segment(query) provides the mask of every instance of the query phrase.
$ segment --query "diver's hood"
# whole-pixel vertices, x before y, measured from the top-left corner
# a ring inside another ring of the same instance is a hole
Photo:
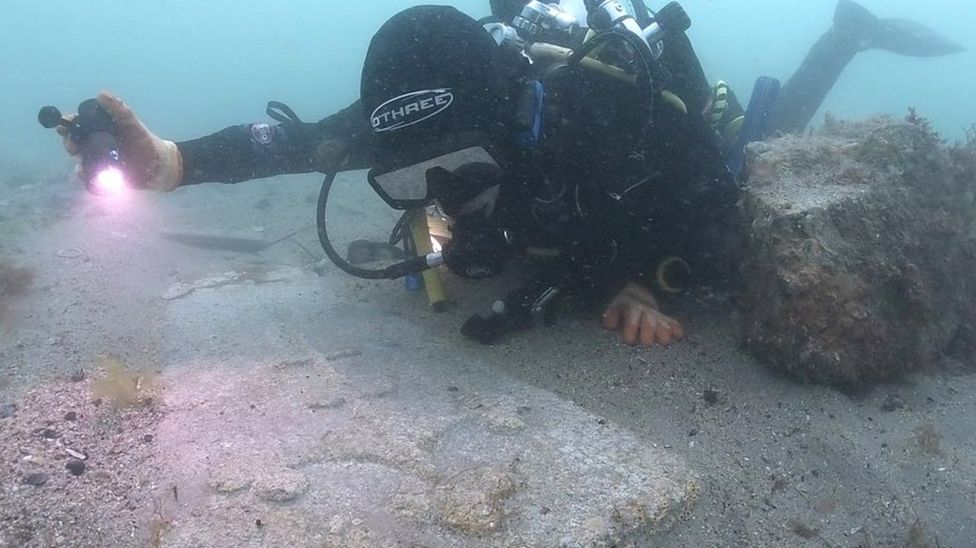
[[[493,144],[504,131],[499,125],[500,111],[505,103],[505,83],[495,42],[479,22],[450,7],[420,6],[402,12],[390,19],[373,38],[363,68],[361,88],[362,103],[374,135],[374,166],[369,181],[388,204],[398,209],[419,207],[431,200],[440,198],[426,182],[426,171],[435,167],[454,172],[464,159],[463,150],[474,163],[498,165]],[[474,196],[484,189],[470,189]]]

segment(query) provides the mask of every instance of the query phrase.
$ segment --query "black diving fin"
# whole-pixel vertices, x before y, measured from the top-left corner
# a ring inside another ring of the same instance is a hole
[[[845,32],[859,40],[863,49],[879,49],[906,56],[921,57],[937,57],[965,51],[965,47],[947,38],[923,24],[908,19],[882,19],[877,17],[862,6],[850,0],[840,0],[836,9],[834,19],[835,28]]]
[[[947,55],[965,50],[965,48],[919,23],[901,19],[880,19],[852,0],[840,0],[835,11],[833,26],[815,43],[799,68],[783,87],[769,117],[767,133],[795,133],[803,130],[820,107],[848,64],[863,50],[880,49],[907,56],[928,57]]]

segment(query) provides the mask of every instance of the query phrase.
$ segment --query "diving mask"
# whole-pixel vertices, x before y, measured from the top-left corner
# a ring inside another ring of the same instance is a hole
[[[449,215],[464,208],[466,204],[500,183],[504,172],[497,153],[493,153],[491,145],[470,143],[466,147],[461,140],[461,147],[447,152],[429,152],[419,157],[424,159],[403,163],[396,167],[375,167],[368,173],[368,181],[376,193],[392,208],[402,210],[420,208],[437,201]],[[435,146],[426,149],[430,151],[447,148]],[[443,144],[454,140],[448,138]]]

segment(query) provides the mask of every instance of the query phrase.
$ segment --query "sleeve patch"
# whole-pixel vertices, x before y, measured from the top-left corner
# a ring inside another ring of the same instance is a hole
[[[263,146],[268,146],[272,143],[274,136],[273,128],[268,123],[255,123],[250,126],[250,135],[253,142]]]

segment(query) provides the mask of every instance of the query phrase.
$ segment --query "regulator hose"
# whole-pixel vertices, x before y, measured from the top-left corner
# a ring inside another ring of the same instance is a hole
[[[341,270],[353,276],[369,280],[392,279],[402,278],[408,274],[422,272],[438,264],[433,260],[440,257],[422,256],[416,257],[409,260],[394,264],[382,269],[368,269],[359,267],[352,264],[333,248],[328,232],[326,214],[329,198],[333,184],[340,171],[338,169],[327,173],[322,185],[317,204],[316,213],[317,230],[320,244],[328,258]],[[344,165],[345,160],[337,165]]]
[[[642,73],[637,78],[637,85],[646,88],[647,104],[649,112],[653,111],[654,103],[657,93],[657,87],[663,85],[669,77],[665,69],[658,64],[646,42],[641,38],[623,30],[614,28],[599,33],[585,43],[572,57],[570,62],[578,65],[581,60],[588,56],[594,51],[613,40],[622,40],[636,52],[638,62],[637,64]]]

